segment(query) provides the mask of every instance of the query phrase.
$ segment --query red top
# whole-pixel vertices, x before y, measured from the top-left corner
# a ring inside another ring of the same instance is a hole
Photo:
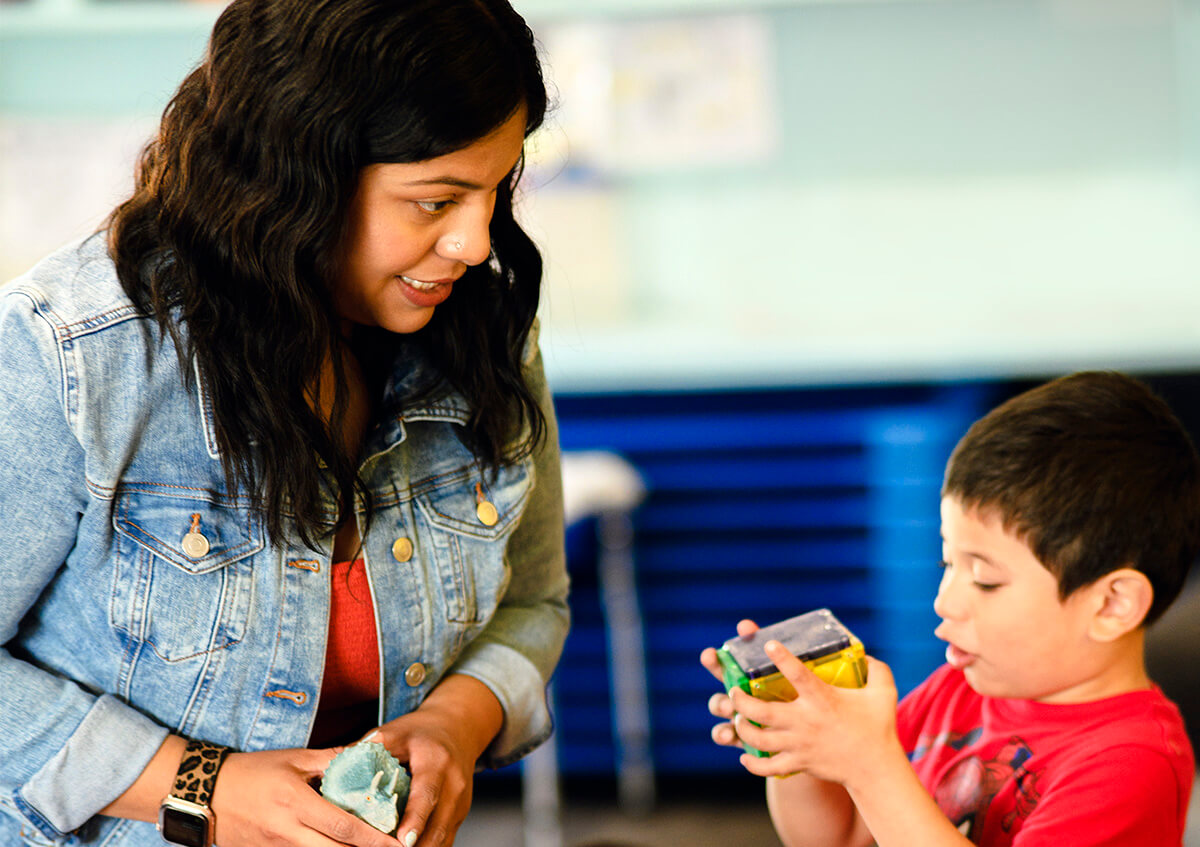
[[[976,844],[988,847],[1097,847],[1177,847],[1181,844],[1194,770],[1193,755],[1179,711],[1158,688],[1134,691],[1089,703],[1048,704],[1027,700],[989,698],[973,692],[962,673],[943,665],[901,702],[897,715],[898,735],[921,781],[953,823]]]
[[[309,745],[316,748],[357,740],[359,731],[368,729],[375,724],[380,678],[379,653],[374,610],[364,560],[333,563],[330,617],[323,679],[317,715]],[[368,726],[359,726],[365,719]]]

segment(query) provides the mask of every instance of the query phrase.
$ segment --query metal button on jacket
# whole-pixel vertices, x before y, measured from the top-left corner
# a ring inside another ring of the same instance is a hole
[[[201,531],[202,518],[198,512],[191,515],[190,527],[187,533],[182,537],[181,546],[185,555],[194,560],[200,559],[207,555],[211,548],[209,540]]]
[[[405,681],[411,687],[419,686],[424,680],[426,676],[426,668],[421,662],[414,662],[405,670]]]
[[[181,545],[184,553],[191,559],[199,559],[204,557],[210,550],[210,544],[207,538],[202,534],[198,532],[189,532],[183,536]]]
[[[495,526],[499,518],[497,508],[490,502],[485,500],[477,505],[477,516],[480,522],[486,526],[490,527]]]
[[[411,540],[405,537],[402,537],[395,540],[392,546],[392,552],[395,559],[399,562],[408,562],[412,557],[414,548]]]
[[[488,527],[493,527],[498,523],[499,517],[498,511],[494,504],[487,500],[481,483],[476,483],[475,487],[476,503],[477,503],[476,514],[479,521],[484,525]]]

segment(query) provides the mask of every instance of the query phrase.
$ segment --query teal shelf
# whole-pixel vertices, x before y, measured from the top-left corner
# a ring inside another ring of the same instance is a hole
[[[57,33],[128,33],[207,32],[225,4],[216,0],[15,0],[0,4],[0,40],[8,40],[30,34]],[[847,0],[590,0],[585,5],[572,0],[513,0],[514,8],[532,21],[569,18],[638,17],[675,14],[705,14],[753,11],[812,5],[847,5]],[[850,0],[853,5],[894,4],[914,0]],[[922,0],[926,2],[968,2],[972,0]]]
[[[217,2],[160,2],[156,0],[110,0],[101,3],[90,0],[17,0],[0,5],[0,43],[8,44],[32,37],[58,36],[68,38],[83,35],[150,35],[179,34],[206,37],[224,5]]]
[[[225,4],[217,0],[0,0],[0,114],[97,117],[157,114],[186,72],[200,60],[211,28]],[[589,0],[585,5],[572,0],[514,0],[514,5],[535,27],[560,21],[769,11],[806,6],[878,6],[932,3],[971,3],[979,0]]]

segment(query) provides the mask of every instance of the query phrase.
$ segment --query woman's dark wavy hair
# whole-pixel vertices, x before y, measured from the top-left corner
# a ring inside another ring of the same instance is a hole
[[[1058,580],[1060,600],[1117,569],[1130,566],[1144,572],[1154,588],[1154,599],[1143,623],[1152,624],[1178,595],[1200,547],[1200,458],[1188,433],[1165,402],[1140,381],[1116,372],[1081,372],[1049,382],[1009,399],[972,425],[953,452],[947,466],[942,495],[957,498],[965,508],[996,512],[1005,528],[1023,539],[1037,558]]]
[[[532,32],[505,0],[234,0],[216,21],[204,61],[187,77],[167,107],[158,133],[141,155],[134,194],[114,211],[107,224],[110,249],[126,293],[169,333],[188,374],[195,363],[212,410],[226,481],[233,491],[249,492],[264,510],[269,534],[279,539],[288,516],[307,544],[333,530],[344,492],[367,492],[339,435],[347,407],[347,377],[336,364],[333,414],[327,422],[313,406],[313,391],[327,357],[340,364],[344,345],[331,295],[347,214],[361,168],[377,162],[418,162],[462,149],[503,125],[524,106],[527,135],[541,125],[548,103]],[[493,253],[489,262],[470,268],[424,329],[411,337],[373,331],[364,366],[393,361],[405,345],[417,342],[473,409],[464,440],[488,469],[530,453],[545,435],[545,420],[521,373],[522,355],[538,307],[542,262],[537,249],[513,218],[513,195],[521,166],[500,186],[490,227]]]

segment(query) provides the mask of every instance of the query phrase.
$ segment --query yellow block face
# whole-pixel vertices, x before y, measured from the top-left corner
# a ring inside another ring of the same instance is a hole
[[[804,662],[818,677],[828,684],[848,688],[862,688],[867,678],[864,646],[855,639],[849,646],[840,651],[808,660]],[[771,674],[749,680],[750,693],[758,699],[768,701],[790,701],[796,697],[795,689],[782,673],[776,672]]]

